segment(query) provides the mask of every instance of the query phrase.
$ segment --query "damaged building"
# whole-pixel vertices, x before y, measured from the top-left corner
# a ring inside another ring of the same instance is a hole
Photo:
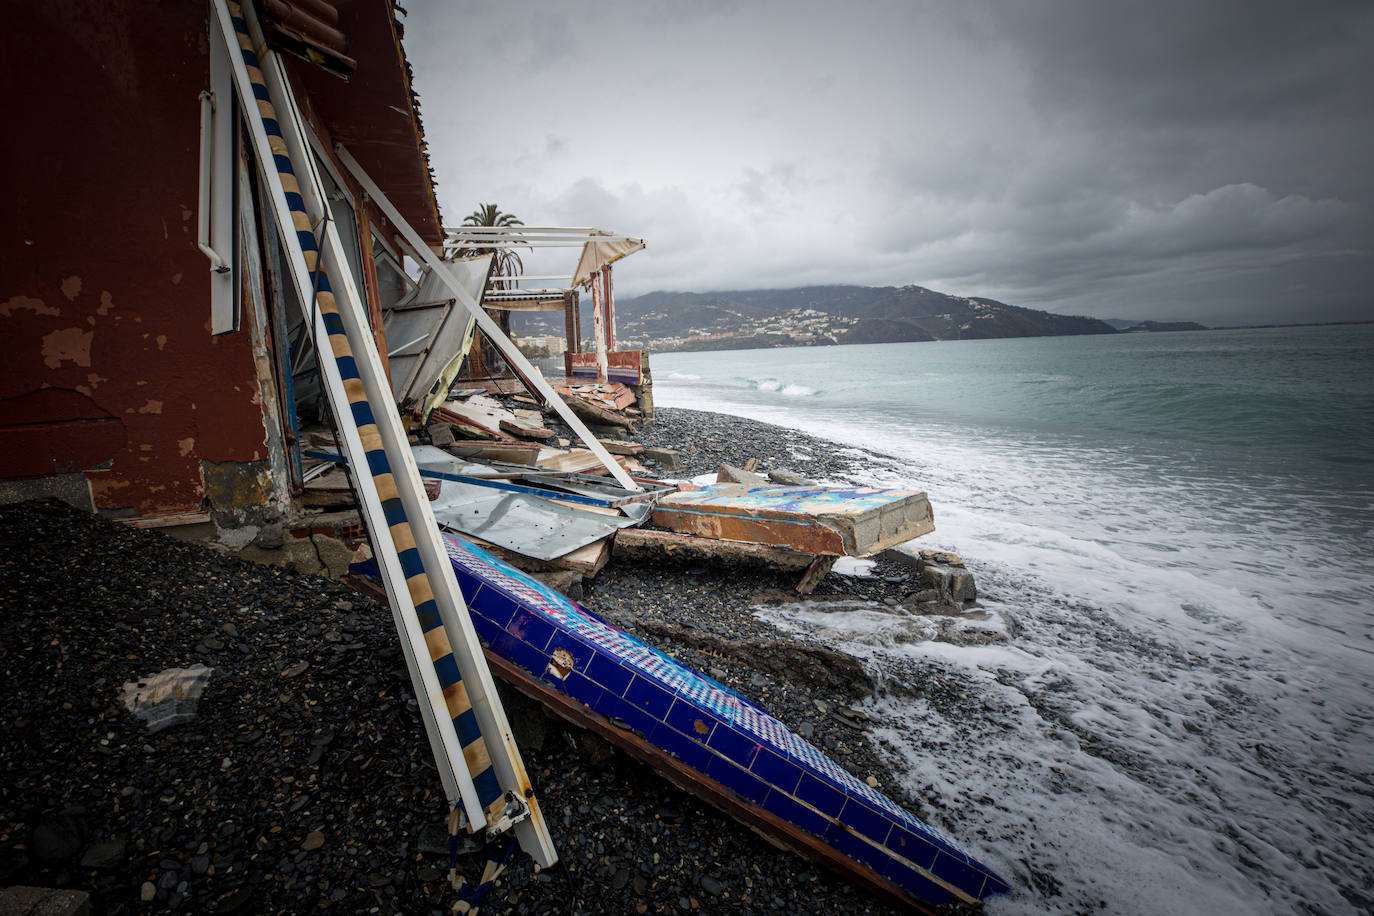
[[[16,7],[4,39],[6,61],[29,91],[12,94],[13,123],[28,126],[4,151],[14,204],[3,231],[0,309],[6,356],[0,375],[0,500],[54,496],[95,515],[136,526],[174,528],[241,549],[275,549],[300,532],[371,544],[369,589],[389,607],[450,812],[449,833],[511,834],[542,869],[559,859],[492,681],[492,671],[558,716],[594,732],[770,838],[902,905],[979,900],[1008,888],[994,872],[733,690],[619,629],[517,566],[521,558],[547,564],[589,550],[571,569],[596,573],[621,531],[651,522],[669,531],[623,545],[625,555],[730,554],[803,573],[797,591],[808,592],[839,557],[872,554],[932,530],[924,492],[777,484],[743,469],[709,486],[652,478],[636,460],[643,446],[606,435],[653,416],[647,355],[617,347],[611,264],[645,246],[642,240],[592,229],[526,229],[500,236],[443,227],[403,41],[403,18],[394,0],[134,3],[72,0]],[[492,248],[541,244],[579,247],[583,257],[562,286],[542,290],[492,282]],[[568,345],[560,376],[547,378],[516,349],[492,314],[527,308],[563,310]],[[592,348],[583,353],[577,286],[592,292]],[[344,513],[303,523],[299,511],[329,507],[331,485]]]

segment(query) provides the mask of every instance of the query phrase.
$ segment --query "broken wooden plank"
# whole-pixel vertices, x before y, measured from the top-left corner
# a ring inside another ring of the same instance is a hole
[[[625,440],[603,439],[598,439],[605,449],[613,455],[623,455],[632,456],[641,454],[644,450],[643,444]]]
[[[570,409],[582,419],[610,426],[620,427],[633,431],[633,425],[629,419],[614,411],[593,403],[585,398],[570,393],[565,399]]]
[[[818,555],[807,569],[795,588],[799,594],[808,595],[812,593],[816,587],[829,573],[834,566],[838,558],[834,556]]]
[[[446,451],[459,457],[503,462],[532,467],[543,447],[538,442],[510,441],[494,442],[490,441],[458,440],[446,447]]]
[[[470,535],[465,535],[469,540],[503,560],[524,571],[533,573],[560,570],[569,570],[577,572],[585,578],[592,578],[604,568],[611,556],[611,541],[609,537],[582,547],[556,558],[544,560],[526,556]]]
[[[499,421],[499,430],[522,438],[544,440],[555,438],[557,434],[552,430],[524,421],[512,421],[503,419]]]
[[[586,473],[604,472],[605,469],[595,455],[586,449],[572,449],[566,451],[546,448],[540,451],[535,457],[533,464],[540,469],[565,472]]]
[[[210,522],[212,518],[209,512],[194,512],[189,513],[155,516],[143,516],[117,520],[128,527],[141,529],[171,527],[200,524]]]
[[[624,528],[615,534],[612,554],[618,559],[643,560],[656,560],[665,556],[687,561],[721,562],[733,565],[761,565],[771,569],[791,572],[809,569],[817,558],[812,554],[750,542],[736,541],[635,528]]]
[[[654,523],[680,533],[785,547],[813,554],[864,556],[933,531],[933,512],[924,491],[853,487],[774,487],[758,489],[727,483],[662,497],[653,514]]]

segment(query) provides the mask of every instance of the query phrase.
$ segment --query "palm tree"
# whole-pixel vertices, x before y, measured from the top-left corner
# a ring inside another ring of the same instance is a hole
[[[519,255],[510,247],[486,248],[468,248],[459,248],[454,255],[458,257],[472,257],[490,253],[494,255],[494,259],[489,289],[515,288],[516,283],[499,278],[519,276],[523,271],[523,264]],[[511,214],[502,212],[496,204],[480,203],[477,209],[463,219],[462,226],[484,227],[517,228],[524,225],[523,221]],[[483,364],[492,375],[496,367],[503,362],[493,345],[482,338],[478,343],[478,350]],[[488,310],[488,314],[495,320],[503,333],[509,335],[511,331],[511,313],[506,310]]]
[[[457,256],[472,256],[492,252],[494,257],[492,288],[501,288],[507,285],[496,278],[519,276],[523,271],[523,264],[519,255],[511,248],[479,249],[460,249]],[[511,214],[502,212],[496,204],[483,203],[463,220],[462,226],[485,227],[516,228],[524,225],[523,221]]]

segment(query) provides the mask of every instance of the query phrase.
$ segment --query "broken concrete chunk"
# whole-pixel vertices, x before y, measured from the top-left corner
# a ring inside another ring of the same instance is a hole
[[[934,530],[932,511],[924,491],[852,487],[786,487],[752,488],[736,483],[718,483],[699,490],[663,496],[653,512],[653,523],[681,533],[766,544],[816,554],[866,556]]]
[[[656,462],[663,470],[671,472],[680,470],[685,466],[678,451],[668,448],[646,448],[640,453],[642,458]]]
[[[427,427],[431,442],[434,446],[443,447],[450,445],[455,441],[455,438],[452,425],[447,423],[437,423]]]
[[[559,569],[553,570],[532,572],[530,575],[559,592],[574,600],[580,600],[583,596],[583,576],[580,571],[571,569]]]
[[[768,479],[778,484],[790,486],[815,486],[816,482],[788,470],[784,469],[769,469],[766,474]]]
[[[254,543],[261,548],[271,550],[280,550],[284,544],[284,525],[278,521],[263,526],[258,533]]]
[[[976,600],[977,592],[972,574],[964,568],[926,562],[921,569],[921,583],[937,593],[941,602],[953,604],[960,604]]]
[[[964,566],[962,559],[956,554],[946,551],[927,549],[917,549],[909,544],[903,544],[881,553],[882,558],[908,566],[917,571],[917,580],[921,588],[912,598],[919,603],[935,601],[944,604],[960,605],[977,600],[977,591],[973,576]]]
[[[169,727],[194,720],[199,700],[214,669],[198,664],[187,668],[170,668],[149,677],[124,684],[122,700],[126,708],[144,723],[150,733],[155,733]]]
[[[722,463],[717,469],[717,483],[737,483],[752,488],[766,487],[770,486],[770,480],[749,470]]]

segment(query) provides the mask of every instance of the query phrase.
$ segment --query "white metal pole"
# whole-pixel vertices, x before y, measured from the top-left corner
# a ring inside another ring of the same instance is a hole
[[[608,349],[613,352],[619,350],[615,309],[613,282],[613,272],[612,265],[606,264],[602,269],[605,275],[605,286],[608,342]]]
[[[592,276],[593,308],[593,335],[595,346],[597,373],[597,380],[602,383],[608,380],[608,362],[605,335],[605,309],[603,275],[599,270]]]

